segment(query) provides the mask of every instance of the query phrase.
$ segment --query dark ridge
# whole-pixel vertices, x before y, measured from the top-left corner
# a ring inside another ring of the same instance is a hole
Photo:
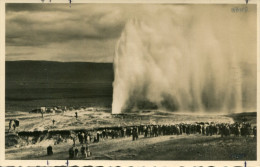
[[[111,63],[103,63],[81,62],[65,62],[43,61],[6,61],[5,64],[6,71],[5,72],[5,97],[7,102],[18,101],[23,101],[45,99],[63,99],[84,98],[107,97],[112,97],[113,90],[112,85],[114,79],[113,64]]]
[[[98,83],[111,82],[114,80],[113,65],[112,63],[100,63],[78,62],[62,62],[40,61],[7,61],[5,65],[6,71],[6,82],[21,83],[29,83],[33,82],[37,83],[41,82],[42,83],[84,83]]]
[[[22,88],[26,87],[30,88],[33,87],[37,88],[54,87],[58,85],[59,88],[66,87],[70,86],[78,88],[81,84],[86,85],[101,85],[108,84],[111,86],[114,79],[113,67],[113,63],[100,63],[78,62],[62,62],[40,61],[7,61],[5,66],[6,70],[6,88]]]

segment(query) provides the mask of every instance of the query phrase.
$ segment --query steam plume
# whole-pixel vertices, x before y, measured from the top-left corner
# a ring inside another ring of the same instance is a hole
[[[203,23],[208,20],[201,15],[200,19],[193,23],[191,18],[185,15],[176,17],[176,12],[166,8],[156,14],[143,16],[131,19],[127,22],[115,49],[114,65],[115,79],[113,85],[114,89],[113,96],[112,113],[117,114],[127,110],[138,108],[140,109],[140,102],[151,104],[160,109],[166,109],[172,111],[189,111],[228,110],[241,111],[242,106],[241,73],[241,69],[238,57],[232,46],[232,42],[227,37],[224,39],[220,39],[216,36],[214,27],[209,27],[203,28]],[[223,46],[222,41],[226,40],[229,42],[224,42],[229,46]]]

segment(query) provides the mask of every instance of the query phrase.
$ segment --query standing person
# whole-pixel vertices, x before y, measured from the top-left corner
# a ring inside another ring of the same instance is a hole
[[[83,144],[83,137],[81,133],[79,131],[78,136],[78,137],[80,144]]]
[[[43,117],[44,114],[44,109],[42,108],[40,108],[40,111],[43,119],[44,115]]]
[[[85,143],[84,142],[84,133],[82,131],[80,135],[81,137],[81,144]]]
[[[151,128],[152,127],[148,126],[147,131],[147,136],[151,137]]]
[[[87,157],[90,157],[91,155],[90,148],[89,150],[89,145],[86,145],[86,149]]]
[[[253,134],[255,138],[257,135],[257,130],[256,126],[254,126],[253,130]]]
[[[133,141],[138,139],[138,136],[136,127],[134,127],[132,133],[132,134],[133,140],[132,138]]]
[[[83,136],[84,143],[88,142],[87,141],[87,132],[83,132],[84,135]]]
[[[97,131],[97,142],[99,142],[100,136],[99,131]]]
[[[52,147],[50,144],[47,148],[47,155],[52,155],[53,154]]]
[[[111,132],[111,136],[113,140],[115,136],[114,131],[113,129]]]
[[[14,122],[17,128],[18,126],[19,128],[19,120],[15,119],[14,118]]]
[[[76,139],[77,138],[73,137],[73,146],[75,146]]]
[[[78,153],[79,151],[77,147],[75,147],[74,152],[74,157],[77,158],[78,157]]]
[[[69,158],[72,159],[74,158],[74,147],[72,146],[69,150]]]
[[[124,131],[123,126],[120,131],[121,131],[121,137],[126,137],[124,135]]]
[[[75,113],[75,117],[77,120],[78,116],[78,113],[76,111]]]
[[[143,129],[144,133],[144,134],[145,139],[148,135],[148,130],[146,126],[145,125]]]
[[[103,141],[105,139],[106,135],[105,129],[103,129],[102,131],[102,135]]]
[[[57,142],[57,144],[61,143],[63,141],[61,135],[58,135]]]
[[[73,141],[73,146],[75,146],[76,138],[77,137],[73,134],[71,135],[70,136],[70,137]]]
[[[15,132],[16,126],[16,125],[17,124],[13,123],[13,128]],[[13,120],[13,122],[14,122],[14,121]]]
[[[81,149],[80,149],[82,157],[85,158],[86,158],[87,154],[86,153],[86,147],[85,147],[82,145]]]
[[[52,123],[53,121],[53,125],[54,127],[55,120],[53,118]]]
[[[90,138],[88,133],[86,133],[86,137],[85,142],[86,144],[90,142]]]
[[[13,120],[10,120],[9,123],[9,128],[8,133],[10,130],[11,129],[12,129]]]
[[[94,137],[94,141],[92,142],[97,143],[98,142],[96,137]]]
[[[109,130],[105,129],[105,136],[107,140],[108,138],[108,131]]]

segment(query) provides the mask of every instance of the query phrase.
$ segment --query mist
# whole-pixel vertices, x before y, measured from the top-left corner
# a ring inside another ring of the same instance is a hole
[[[115,114],[142,109],[155,109],[173,111],[183,111],[206,112],[212,111],[223,112],[242,112],[244,107],[248,105],[244,98],[245,95],[247,100],[256,98],[256,94],[253,90],[244,89],[249,87],[256,90],[256,66],[250,67],[250,63],[254,62],[256,55],[256,51],[250,51],[251,53],[246,55],[240,46],[255,44],[251,38],[251,43],[245,39],[241,40],[237,39],[236,33],[243,37],[247,35],[242,29],[236,27],[244,22],[253,24],[252,18],[229,18],[230,11],[224,10],[222,6],[206,10],[202,7],[197,8],[184,6],[162,6],[157,7],[142,8],[143,14],[134,16],[127,21],[115,48],[114,65],[114,73],[112,113]],[[244,75],[252,74],[250,78],[244,76]],[[245,69],[249,69],[246,74],[244,74]],[[220,9],[223,12],[215,12]],[[248,60],[245,60],[245,56],[248,56]],[[251,105],[255,108],[255,102]]]

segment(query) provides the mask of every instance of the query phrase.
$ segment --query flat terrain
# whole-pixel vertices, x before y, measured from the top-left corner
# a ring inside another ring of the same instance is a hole
[[[218,136],[186,135],[174,136],[162,136],[150,138],[146,138],[140,137],[140,139],[135,141],[131,141],[131,137],[127,138],[109,139],[96,143],[90,144],[90,150],[93,155],[89,158],[82,158],[80,154],[78,158],[74,158],[76,159],[113,160],[256,160],[256,138],[251,137],[247,138],[241,137],[228,137],[222,138]],[[68,151],[72,144],[71,139],[66,143],[62,143],[58,145],[54,145],[53,148],[54,153],[51,157],[46,155],[46,147],[51,143],[47,142],[17,149],[18,148],[6,149],[6,159],[20,159],[25,160],[29,159],[64,160],[69,159]],[[77,147],[81,147],[78,143]]]
[[[6,114],[5,130],[8,131],[10,119],[20,119],[20,124],[16,131],[27,131],[58,130],[89,129],[102,127],[121,126],[127,126],[145,124],[163,124],[184,123],[205,122],[232,123],[234,122],[232,118],[228,116],[224,115],[208,114],[200,114],[200,115],[192,113],[177,113],[162,111],[152,110],[147,113],[147,112],[134,113],[128,114],[128,116],[124,118],[111,115],[111,108],[88,108],[84,109],[67,111],[65,113],[53,114],[45,114],[43,119],[40,113],[15,112],[10,112]],[[75,112],[79,113],[78,114],[78,119],[75,118]],[[52,120],[55,119],[55,125],[53,126]]]
[[[239,137],[231,136],[222,138],[220,135],[206,136],[195,134],[189,135],[183,134],[181,135],[172,135],[147,138],[140,134],[138,141],[132,141],[131,137],[111,139],[111,136],[107,139],[102,140],[98,143],[90,143],[90,149],[93,155],[87,159],[108,160],[256,160],[256,139],[252,135],[248,137]],[[233,123],[235,118],[239,116],[246,119],[254,125],[256,125],[256,113],[243,113],[227,115],[184,114],[178,113],[153,111],[149,112],[135,114],[131,114],[124,118],[116,117],[112,116],[109,110],[104,112],[105,108],[92,108],[93,110],[88,109],[82,110],[77,110],[79,114],[78,121],[74,117],[74,111],[68,111],[63,114],[48,114],[42,119],[40,114],[30,114],[22,112],[13,115],[7,114],[6,121],[6,131],[8,127],[8,118],[18,118],[21,124],[17,131],[68,130],[84,129],[89,130],[100,127],[125,126],[154,123],[163,124],[169,124],[182,122],[191,123],[198,121],[207,122],[220,122]],[[10,147],[5,147],[6,159],[44,159],[48,160],[55,159],[65,160],[68,159],[68,151],[73,143],[71,139],[56,145],[55,140],[51,138],[32,144],[19,143]],[[46,156],[46,149],[49,144],[53,146],[54,155],[50,156]],[[57,123],[53,126],[51,121],[54,117]],[[7,136],[14,133],[6,133],[6,142],[10,141]],[[80,155],[77,159],[86,159]],[[77,140],[77,147],[82,147]]]

